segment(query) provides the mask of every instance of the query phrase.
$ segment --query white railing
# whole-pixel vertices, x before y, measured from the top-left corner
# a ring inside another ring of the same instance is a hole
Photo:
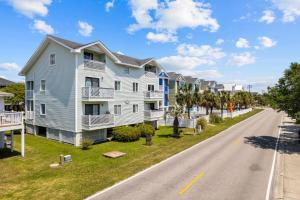
[[[82,90],[82,97],[84,98],[91,99],[96,98],[109,99],[113,99],[114,97],[114,90],[113,88],[109,88],[93,87],[83,87]]]
[[[107,65],[103,62],[93,60],[89,60],[85,59],[84,62],[84,68],[86,68],[98,70],[105,70],[105,65]]]
[[[146,91],[144,94],[146,99],[152,99],[163,98],[163,91]]]
[[[157,78],[157,76],[155,72],[153,72],[145,71],[145,76],[149,78]]]
[[[23,118],[23,113],[21,112],[0,112],[0,127],[3,126],[11,126],[20,125],[24,122],[22,120]]]
[[[28,99],[32,99],[33,97],[33,90],[26,90],[26,98]]]
[[[153,119],[162,118],[164,115],[164,111],[162,110],[145,110],[144,113],[144,117],[148,119]]]
[[[31,120],[34,119],[34,111],[26,111],[25,113],[25,117],[27,120]]]
[[[163,85],[159,85],[159,91],[164,91],[164,89]]]
[[[82,125],[87,128],[100,128],[104,126],[114,125],[114,115],[112,114],[102,114],[100,115],[83,115],[82,118]]]

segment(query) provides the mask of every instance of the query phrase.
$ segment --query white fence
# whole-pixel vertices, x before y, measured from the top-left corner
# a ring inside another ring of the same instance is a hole
[[[196,124],[198,119],[201,118],[205,118],[208,122],[209,120],[209,115],[203,115],[196,119],[179,119],[179,127],[186,128],[196,128]],[[227,112],[223,112],[223,118],[232,117],[236,117],[238,116],[252,111],[252,108],[248,108],[250,109],[238,110],[240,111],[235,111],[232,113]],[[174,118],[175,117],[169,117],[171,118],[163,119],[158,121],[160,127],[161,126],[173,126]],[[220,116],[222,115],[219,113],[215,113],[217,114]]]
[[[99,115],[83,115],[82,118],[82,124],[86,129],[95,128],[95,127],[100,128],[104,126],[111,125],[115,124],[114,123],[114,115],[112,114],[103,114]]]
[[[152,99],[163,98],[163,92],[161,91],[146,91],[144,94],[146,99]]]

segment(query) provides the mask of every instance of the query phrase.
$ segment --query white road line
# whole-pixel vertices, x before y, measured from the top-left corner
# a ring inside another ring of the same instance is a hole
[[[143,174],[154,168],[167,162],[170,160],[174,159],[178,156],[189,151],[190,151],[198,146],[208,142],[218,137],[220,137],[226,132],[245,122],[266,112],[267,111],[266,109],[262,111],[258,113],[257,113],[250,117],[222,131],[222,132],[215,135],[205,140],[198,143],[193,146],[178,153],[160,162],[153,165],[148,168],[144,169],[144,170],[137,173],[130,177],[119,182],[92,195],[84,199],[87,200],[91,200],[110,190],[114,189],[114,188],[131,180],[138,176]]]
[[[280,137],[281,131],[282,129],[281,128],[283,120],[284,115],[283,117],[282,115],[280,125],[278,132],[276,144],[273,157],[273,161],[271,171],[269,177],[268,186],[267,188],[265,200],[269,200],[270,199],[270,195],[272,186],[272,182],[274,174],[275,164],[276,164],[276,160],[278,149],[278,145]]]

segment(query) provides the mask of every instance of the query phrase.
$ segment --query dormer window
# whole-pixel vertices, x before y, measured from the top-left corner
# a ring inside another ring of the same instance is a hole
[[[89,52],[84,52],[84,59],[87,60],[93,60],[93,54]]]

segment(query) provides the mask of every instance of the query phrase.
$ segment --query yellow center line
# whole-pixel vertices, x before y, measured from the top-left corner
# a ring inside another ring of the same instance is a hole
[[[204,172],[199,173],[188,185],[187,185],[181,190],[180,190],[179,194],[182,195],[183,194],[193,185],[202,177],[204,176]]]

